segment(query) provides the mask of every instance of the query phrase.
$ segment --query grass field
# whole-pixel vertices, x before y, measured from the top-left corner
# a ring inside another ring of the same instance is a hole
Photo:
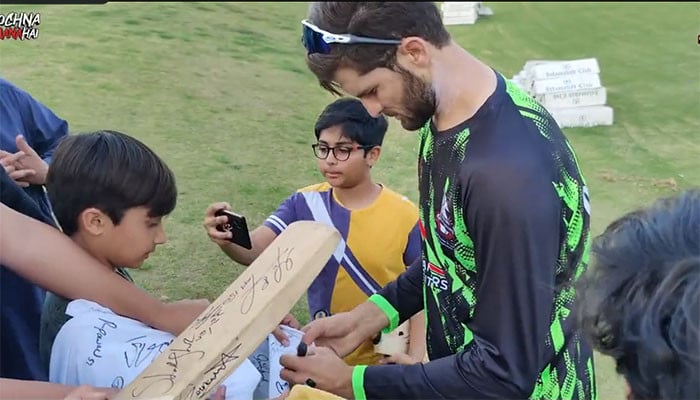
[[[40,35],[37,41],[0,41],[0,74],[32,93],[70,123],[73,133],[112,128],[136,136],[156,150],[176,172],[179,190],[178,206],[166,222],[170,240],[134,276],[142,286],[166,299],[216,297],[242,270],[209,241],[201,225],[205,208],[214,201],[227,201],[256,227],[290,192],[320,179],[311,150],[315,117],[333,97],[321,90],[304,64],[299,21],[306,16],[307,3],[112,3],[100,6],[0,7],[0,11],[41,11]],[[488,3],[495,15],[472,26],[449,27],[456,41],[506,75],[513,76],[528,59],[566,59],[596,57],[601,65],[601,80],[608,89],[608,102],[615,110],[614,126],[566,130],[590,186],[593,211],[592,233],[598,234],[611,219],[629,210],[692,186],[700,186],[700,49],[694,39],[699,32],[697,4],[609,3]],[[416,134],[404,131],[393,121],[375,177],[416,201]],[[607,358],[597,360],[600,399],[623,399],[622,386]],[[303,299],[294,310],[302,320],[306,320]]]

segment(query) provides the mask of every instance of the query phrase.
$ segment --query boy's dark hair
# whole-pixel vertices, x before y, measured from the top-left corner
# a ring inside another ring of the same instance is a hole
[[[309,21],[323,30],[337,34],[352,34],[382,39],[399,39],[410,36],[418,36],[439,48],[449,44],[451,38],[443,23],[440,11],[434,2],[313,2],[310,7]],[[340,67],[351,67],[362,75],[374,69],[382,67],[399,71],[396,64],[397,45],[357,44],[331,44],[331,54],[309,54],[306,59],[308,67],[317,77],[321,86],[332,93],[341,95],[332,77]]]
[[[372,117],[359,99],[351,98],[341,98],[328,105],[319,116],[315,125],[315,135],[317,140],[323,130],[334,126],[340,126],[344,136],[362,146],[381,146],[388,128],[388,122],[385,116]]]
[[[618,372],[629,382],[633,399],[681,399],[700,398],[700,190],[689,190],[675,197],[660,199],[649,208],[633,211],[613,222],[593,243],[592,252],[595,262],[579,283],[579,302],[577,306],[577,318],[584,334],[596,350],[615,359]]]
[[[70,135],[61,140],[54,153],[47,177],[47,191],[55,216],[65,234],[72,235],[78,230],[78,217],[86,208],[95,207],[107,214],[115,225],[120,223],[126,211],[134,207],[144,206],[149,208],[149,216],[156,217],[167,215],[175,208],[177,195],[175,177],[166,164],[148,147],[137,139],[120,132],[105,130],[84,134]]]

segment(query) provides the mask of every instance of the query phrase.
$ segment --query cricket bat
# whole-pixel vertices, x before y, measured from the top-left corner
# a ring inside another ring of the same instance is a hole
[[[138,399],[180,400],[193,399],[204,399],[250,355],[274,329],[305,292],[328,261],[341,239],[339,232],[330,225],[314,221],[297,221],[289,225],[229,287],[191,324],[137,377],[117,394],[115,400]]]

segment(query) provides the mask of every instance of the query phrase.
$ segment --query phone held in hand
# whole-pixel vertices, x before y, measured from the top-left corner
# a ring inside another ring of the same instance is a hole
[[[232,232],[232,237],[228,240],[247,249],[252,249],[252,244],[248,229],[247,223],[245,217],[230,211],[223,209],[216,211],[215,216],[227,216],[229,220],[225,223],[217,226],[217,230],[223,232]]]

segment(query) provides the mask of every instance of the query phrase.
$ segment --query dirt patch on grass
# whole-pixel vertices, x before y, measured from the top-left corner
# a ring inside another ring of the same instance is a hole
[[[666,178],[655,178],[635,176],[628,176],[613,172],[608,170],[604,170],[599,173],[601,179],[608,182],[624,182],[633,184],[634,186],[653,187],[665,189],[669,189],[675,192],[679,191],[679,187],[676,180],[672,177]]]

